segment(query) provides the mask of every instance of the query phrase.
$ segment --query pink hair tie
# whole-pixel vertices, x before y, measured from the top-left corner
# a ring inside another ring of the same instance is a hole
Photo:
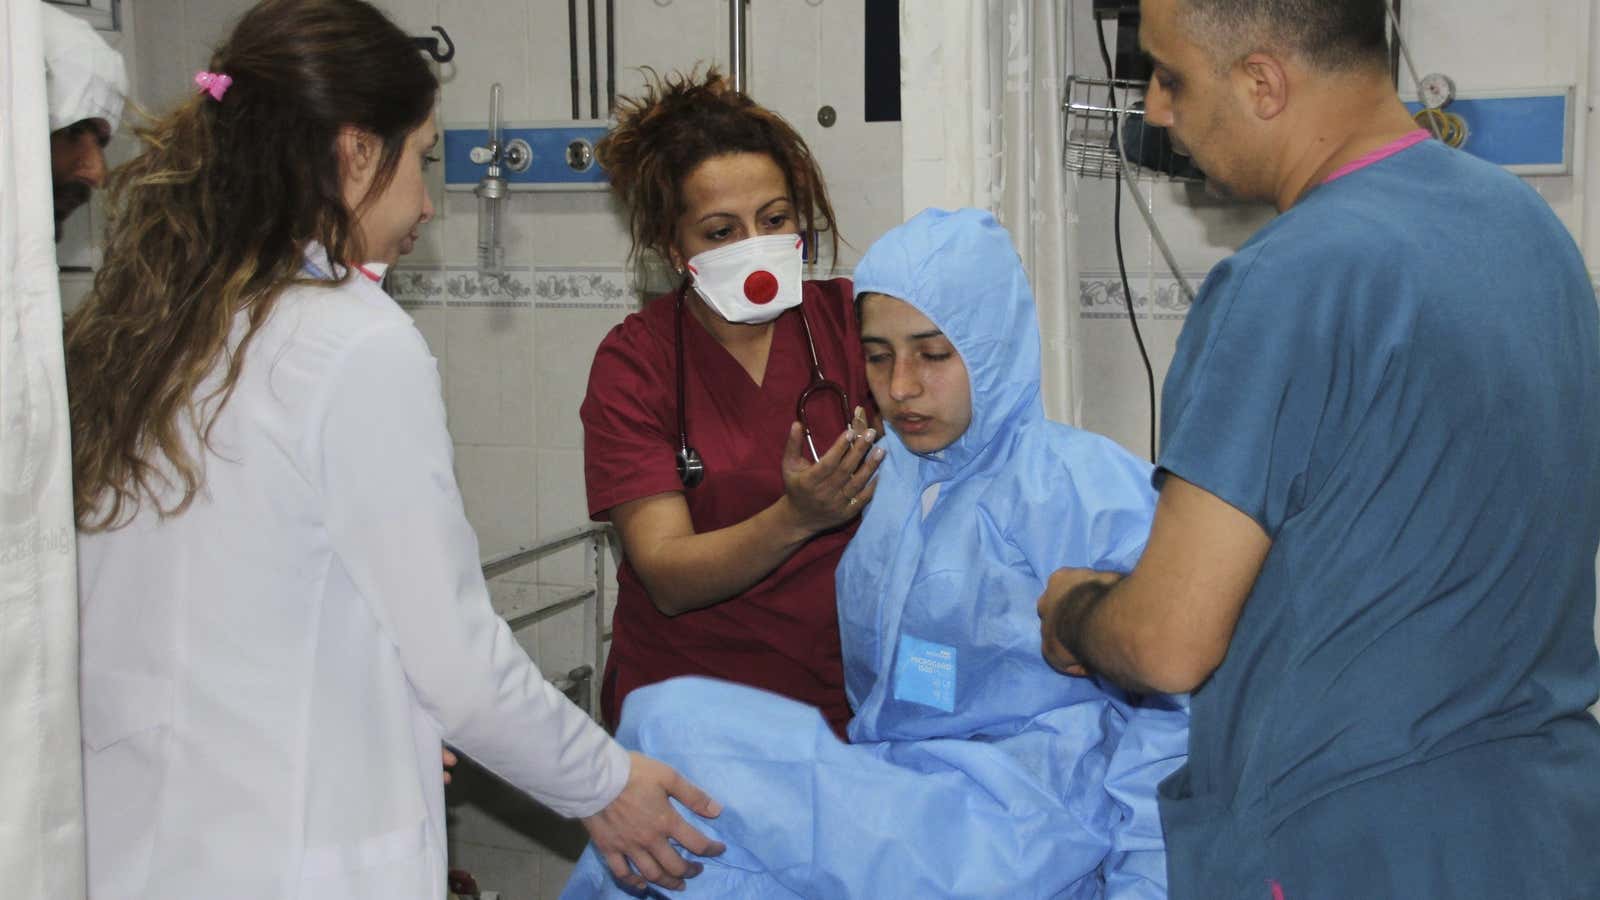
[[[194,82],[201,91],[209,94],[216,101],[221,101],[224,95],[232,83],[232,78],[228,74],[199,71],[194,76]]]

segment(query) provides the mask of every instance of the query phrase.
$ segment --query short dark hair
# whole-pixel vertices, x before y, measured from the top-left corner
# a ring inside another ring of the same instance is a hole
[[[104,119],[91,118],[79,120],[53,133],[62,133],[70,140],[74,141],[86,133],[93,133],[100,147],[104,148],[110,142],[110,131]]]
[[[1227,65],[1256,49],[1277,49],[1295,53],[1317,68],[1334,71],[1387,66],[1388,52],[1385,0],[1179,0],[1184,22],[1202,33],[1220,65]]]

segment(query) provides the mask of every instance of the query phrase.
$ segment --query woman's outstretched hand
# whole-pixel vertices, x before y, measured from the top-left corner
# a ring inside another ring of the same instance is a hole
[[[800,526],[809,532],[816,533],[840,526],[859,514],[872,497],[876,483],[874,478],[885,452],[873,446],[879,434],[867,424],[862,408],[857,407],[851,424],[814,463],[804,455],[804,430],[800,422],[792,423],[782,462],[785,493]]]
[[[600,855],[618,882],[635,890],[645,890],[648,882],[673,890],[683,890],[686,878],[699,874],[702,864],[684,859],[668,842],[674,841],[697,856],[715,856],[722,853],[725,845],[707,838],[674,810],[668,798],[675,799],[701,817],[714,818],[722,812],[720,804],[669,766],[634,751],[628,780],[622,792],[600,812],[581,820]]]

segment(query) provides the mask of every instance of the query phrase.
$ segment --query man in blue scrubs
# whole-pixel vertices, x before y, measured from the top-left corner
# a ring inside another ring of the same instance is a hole
[[[1156,65],[1147,110],[1225,191],[1275,203],[1281,214],[1210,274],[1190,312],[1164,392],[1158,505],[1146,554],[1127,578],[1079,570],[1058,571],[1040,602],[1045,656],[1062,671],[1099,673],[1132,688],[1193,693],[1189,762],[1160,788],[1172,898],[1600,897],[1600,726],[1586,712],[1600,685],[1594,634],[1596,548],[1600,538],[1600,320],[1580,252],[1544,201],[1511,174],[1420,135],[1387,79],[1383,0],[1259,3],[1246,0],[1143,0],[1141,41]]]

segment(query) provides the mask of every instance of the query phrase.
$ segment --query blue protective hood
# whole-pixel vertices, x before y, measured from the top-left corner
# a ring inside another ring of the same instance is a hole
[[[951,340],[965,362],[972,391],[972,421],[966,432],[948,448],[928,456],[924,482],[946,480],[974,460],[1000,433],[1025,421],[1044,419],[1040,393],[1040,341],[1033,297],[1021,263],[1007,233],[989,213],[973,209],[951,211],[928,209],[875,242],[854,272],[856,294],[877,293],[903,300],[922,312]],[[905,450],[896,439],[887,446]]]

